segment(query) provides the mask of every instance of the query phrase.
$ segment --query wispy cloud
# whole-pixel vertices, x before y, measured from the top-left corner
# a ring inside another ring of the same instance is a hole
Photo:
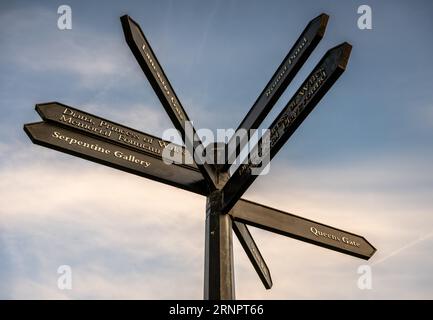
[[[201,272],[203,240],[204,201],[201,197],[177,191],[165,186],[95,165],[75,161],[67,156],[67,162],[52,159],[42,165],[31,164],[31,156],[22,156],[22,166],[5,168],[0,174],[5,182],[0,189],[1,199],[9,199],[1,208],[1,259],[14,267],[10,270],[1,270],[2,286],[0,293],[3,297],[57,297],[61,295],[69,297],[100,297],[105,287],[110,289],[104,297],[126,297],[131,288],[137,288],[132,297],[150,298],[158,296],[158,280],[171,286],[169,279],[181,278],[180,282],[188,280],[199,284],[201,277],[195,278]],[[74,290],[62,292],[56,288],[57,266],[67,264],[73,268]],[[51,170],[42,169],[51,162]],[[113,272],[118,276],[113,282]],[[194,297],[192,288],[189,297]],[[195,272],[187,272],[191,267]],[[168,291],[166,297],[173,293]]]
[[[17,151],[14,163],[1,169],[0,178],[3,183],[0,188],[1,199],[9,199],[2,207],[0,221],[2,262],[5,266],[0,274],[2,284],[1,297],[12,298],[201,298],[203,280],[204,198],[150,181],[35,146]],[[290,184],[274,178],[271,184],[262,178],[257,187],[260,193],[251,192],[249,197],[266,204],[366,236],[380,250],[372,260],[375,288],[367,293],[356,288],[357,267],[364,262],[341,254],[252,228],[253,233],[271,270],[275,285],[271,291],[265,291],[241,248],[236,242],[235,257],[238,298],[348,298],[399,297],[388,290],[386,283],[391,273],[405,275],[408,262],[406,255],[414,253],[403,251],[375,267],[373,261],[382,259],[399,247],[411,242],[431,219],[427,204],[422,201],[412,214],[422,221],[417,228],[407,229],[408,218],[403,214],[405,199],[388,198],[386,188],[375,190],[374,201],[364,201],[371,194],[366,190],[351,193],[345,182],[355,180],[373,168],[364,165],[341,169],[345,174],[339,175],[331,171],[322,175],[334,175],[334,188],[327,188],[327,179],[311,180],[313,173],[298,167],[283,176],[292,177]],[[60,291],[57,287],[57,266],[69,264],[73,270],[73,291]],[[428,283],[433,281],[427,269],[418,275]],[[400,281],[410,288],[417,285],[412,277]],[[401,204],[403,210],[390,217],[389,208],[394,209]],[[427,290],[412,293],[417,297],[429,297]],[[295,171],[309,183],[303,184],[299,178],[293,178]],[[421,247],[417,255],[422,256],[428,248]],[[383,176],[377,176],[376,181],[382,181]],[[311,196],[311,185],[316,185]]]
[[[61,31],[57,28],[57,14],[55,6],[49,10],[43,7],[35,6],[29,6],[5,11],[1,13],[0,26],[0,35],[2,43],[2,51],[1,55],[3,62],[9,62],[24,70],[39,73],[54,73],[77,76],[82,86],[92,86],[115,79],[124,78],[128,71],[134,67],[123,42],[112,35],[94,31],[89,25],[83,24],[71,30]],[[39,32],[34,32],[35,28]]]

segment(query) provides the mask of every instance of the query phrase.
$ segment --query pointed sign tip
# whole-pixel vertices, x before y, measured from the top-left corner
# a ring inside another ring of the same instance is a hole
[[[344,42],[328,50],[325,56],[336,55],[337,57],[338,63],[338,67],[341,69],[345,70],[349,60],[352,48],[352,45],[347,42]]]
[[[317,35],[319,38],[323,38],[327,25],[329,19],[329,15],[325,14],[326,13],[321,13],[321,14],[311,20],[308,24],[306,29],[307,29],[313,25],[317,26]]]
[[[52,101],[48,101],[50,102],[36,103],[35,106],[36,107],[52,104],[56,104],[58,102]]]
[[[318,33],[322,38],[324,36],[328,21],[329,21],[329,15],[323,13],[319,16],[320,20],[320,25]]]
[[[369,260],[377,251],[377,250],[365,237],[361,237],[367,244],[368,245],[370,246],[372,250],[369,256],[366,260]]]
[[[71,108],[67,105],[56,101],[52,101],[52,102],[39,103],[35,104],[35,109],[36,111],[43,120],[47,120],[48,116],[46,115],[49,114],[53,108],[57,107],[64,108]]]
[[[322,13],[320,14],[311,20],[310,23],[313,23],[315,21],[320,21],[322,24],[323,22],[326,23],[329,19],[329,15],[325,13]]]
[[[37,103],[35,105],[35,110],[37,110],[44,107],[52,105],[62,106],[66,106],[66,105],[61,103],[57,101],[49,101],[51,102]]]
[[[23,128],[24,132],[25,132],[32,142],[33,143],[35,144],[34,132],[33,128],[39,125],[40,125],[41,122],[36,122],[38,123],[32,123],[24,124]]]
[[[273,285],[273,284],[270,273],[269,274],[269,284],[268,282],[265,286],[265,289],[268,290],[272,289]]]
[[[318,17],[319,19],[320,17],[321,23],[326,25],[329,20],[330,16],[329,15],[325,13],[321,13]]]
[[[342,52],[341,61],[339,65],[341,68],[345,69],[348,63],[349,59],[352,49],[352,45],[347,42],[344,42],[342,45]]]

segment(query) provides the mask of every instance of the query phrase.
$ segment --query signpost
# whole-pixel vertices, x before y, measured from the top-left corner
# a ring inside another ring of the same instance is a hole
[[[128,127],[57,102],[37,104],[36,110],[44,121],[23,126],[33,143],[40,145],[160,182],[207,197],[205,231],[205,264],[204,299],[218,300],[235,299],[232,234],[233,230],[266,289],[270,289],[273,285],[270,272],[247,226],[249,225],[362,259],[368,259],[377,251],[364,237],[317,222],[246,200],[240,198],[258,176],[251,169],[264,168],[263,156],[268,155],[272,159],[345,70],[352,46],[345,42],[327,52],[269,128],[269,134],[261,138],[244,164],[230,176],[229,171],[231,164],[228,160],[237,157],[242,144],[249,140],[233,140],[228,143],[228,156],[224,164],[217,164],[204,161],[209,155],[200,154],[209,151],[204,149],[198,136],[139,25],[128,16],[122,16],[121,20],[126,41],[174,125],[181,133],[185,146],[180,146]],[[321,14],[309,23],[240,125],[238,129],[254,129],[259,126],[323,36],[328,19],[327,15]]]

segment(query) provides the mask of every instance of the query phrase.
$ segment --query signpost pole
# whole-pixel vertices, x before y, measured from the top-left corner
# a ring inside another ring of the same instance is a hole
[[[221,196],[222,192],[218,190],[213,192],[208,196],[206,206],[205,241],[205,263],[204,296],[204,300],[235,300],[235,295],[233,257],[232,228],[232,221],[230,215],[221,213],[222,201]]]

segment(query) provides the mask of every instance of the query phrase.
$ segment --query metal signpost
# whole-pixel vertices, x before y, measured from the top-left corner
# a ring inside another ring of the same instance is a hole
[[[23,126],[33,143],[63,152],[205,196],[206,196],[204,298],[214,300],[235,299],[232,234],[233,230],[266,289],[273,286],[270,272],[258,248],[247,227],[249,225],[362,259],[368,259],[377,251],[364,237],[288,213],[245,200],[240,198],[258,176],[252,169],[264,167],[263,156],[272,159],[345,70],[350,55],[351,47],[347,42],[337,46],[326,53],[271,125],[267,135],[262,136],[248,157],[246,162],[230,173],[231,165],[250,138],[248,134],[242,134],[242,130],[257,129],[320,41],[324,34],[329,17],[322,13],[308,24],[239,126],[233,138],[223,146],[223,163],[196,160],[196,155],[204,150],[220,159],[221,148],[216,145],[204,148],[183,107],[139,25],[128,16],[120,17],[127,43],[177,130],[181,133],[184,147],[57,102],[37,104],[35,109],[44,121]],[[177,160],[170,164],[163,154],[171,154]],[[259,161],[254,161],[259,154]]]

